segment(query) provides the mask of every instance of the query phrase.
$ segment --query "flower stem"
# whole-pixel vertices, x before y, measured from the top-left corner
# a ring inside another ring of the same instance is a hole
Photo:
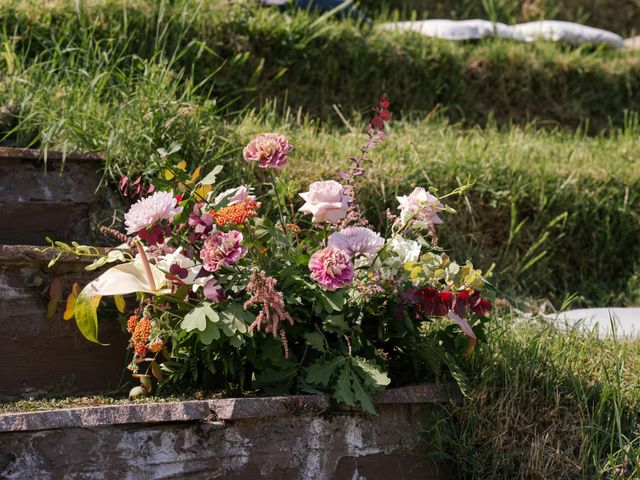
[[[149,262],[145,252],[139,240],[136,240],[135,243],[142,262],[149,285],[151,290],[154,291],[157,289],[155,283],[151,270]]]
[[[278,192],[276,184],[277,180],[272,170],[269,168],[269,172],[275,197],[281,225],[283,230],[283,234],[284,234],[290,247],[291,247],[291,242],[290,242],[285,222],[283,213],[283,209]]]

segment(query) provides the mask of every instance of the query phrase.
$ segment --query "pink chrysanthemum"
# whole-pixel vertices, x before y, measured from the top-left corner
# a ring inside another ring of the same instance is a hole
[[[125,215],[125,224],[127,228],[127,233],[131,235],[156,224],[162,220],[171,220],[182,211],[182,207],[177,205],[177,200],[171,192],[155,192],[151,196],[138,200],[129,210]]]
[[[210,272],[214,272],[223,266],[229,266],[236,263],[247,254],[248,249],[241,245],[244,236],[239,231],[233,230],[228,232],[214,231],[205,241],[199,257],[202,259],[204,269]]]
[[[348,255],[340,249],[332,247],[328,247],[314,253],[309,262],[309,268],[311,271],[311,278],[320,284],[322,288],[332,291],[351,284],[354,276],[354,270],[353,265]]]
[[[258,161],[260,168],[275,168],[279,169],[284,167],[288,158],[287,155],[292,149],[292,148],[285,136],[274,133],[266,133],[256,136],[243,150],[243,157],[247,162]]]
[[[328,240],[328,246],[338,248],[352,257],[356,255],[374,255],[381,249],[384,244],[384,239],[377,233],[366,227],[348,227],[332,234]]]

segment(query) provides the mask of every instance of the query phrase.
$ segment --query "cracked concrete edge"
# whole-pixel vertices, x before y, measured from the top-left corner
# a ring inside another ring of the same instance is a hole
[[[113,425],[200,421],[228,421],[287,416],[309,416],[321,414],[331,408],[331,397],[324,395],[293,395],[289,396],[196,400],[176,402],[128,404],[62,409],[34,412],[0,414],[0,433],[68,428],[92,428]],[[453,384],[426,384],[422,385],[389,389],[377,395],[376,400],[377,405],[443,403],[451,401],[460,402],[460,390]]]

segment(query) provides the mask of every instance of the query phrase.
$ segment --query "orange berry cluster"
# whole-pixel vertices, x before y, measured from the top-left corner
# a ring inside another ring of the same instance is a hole
[[[158,341],[156,342],[150,343],[148,347],[151,352],[156,353],[163,349],[164,343],[163,341]]]
[[[222,227],[229,224],[238,225],[243,224],[246,220],[257,216],[257,211],[261,206],[261,204],[252,199],[248,198],[240,203],[221,208],[220,210],[210,212],[214,218],[218,226]]]
[[[131,315],[128,320],[127,323],[127,329],[128,333],[133,334],[135,330],[136,325],[138,321],[138,317],[135,315]]]
[[[133,333],[132,338],[134,343],[146,344],[149,338],[151,327],[151,322],[148,318],[144,318],[138,322]]]
[[[127,324],[127,331],[132,335],[130,340],[136,354],[141,357],[145,355],[147,351],[146,343],[148,342],[151,330],[151,320],[145,317],[138,321],[138,317],[135,314],[129,317]]]

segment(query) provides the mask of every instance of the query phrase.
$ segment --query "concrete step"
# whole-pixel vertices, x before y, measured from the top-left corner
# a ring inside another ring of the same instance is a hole
[[[99,336],[102,342],[111,344],[106,347],[89,342],[79,333],[74,320],[66,321],[62,319],[66,298],[74,281],[82,286],[100,273],[83,270],[90,260],[74,256],[63,256],[51,270],[47,265],[54,256],[52,252],[41,252],[34,246],[0,245],[0,346],[0,398],[13,398],[48,393],[108,392],[118,387],[126,364],[127,334],[122,331],[117,321],[113,320],[101,322]],[[46,312],[49,299],[48,288],[55,277],[61,280],[64,290],[63,299],[54,318],[47,319]]]
[[[19,244],[46,245],[45,236],[64,241],[87,241],[90,237],[90,216],[101,204],[96,192],[101,178],[103,154],[66,153],[49,151],[45,154],[40,150],[0,147],[0,244],[13,245]]]

